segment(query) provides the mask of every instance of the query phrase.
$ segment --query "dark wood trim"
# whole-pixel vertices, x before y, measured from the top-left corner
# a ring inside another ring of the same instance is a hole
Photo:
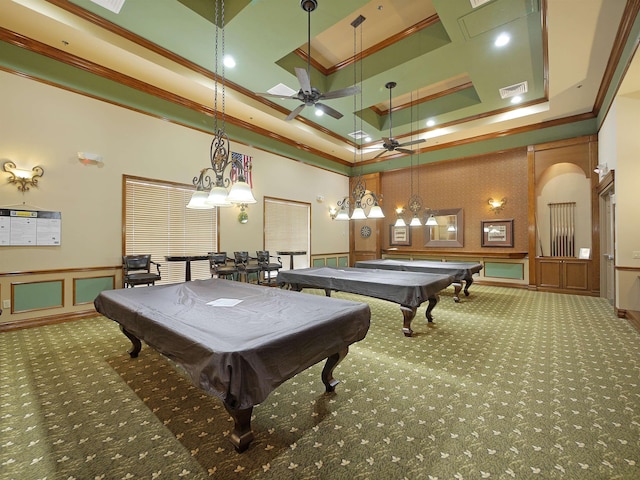
[[[529,146],[527,150],[528,186],[528,206],[527,210],[528,224],[528,255],[530,259],[535,259],[537,256],[538,232],[536,209],[536,187],[535,180],[536,176],[535,167],[535,146]],[[537,285],[535,265],[529,264],[529,286],[534,287]]]
[[[418,99],[394,106],[392,109],[387,108],[385,109],[381,109],[374,105],[369,108],[379,116],[387,115],[391,112],[394,112],[420,105],[420,104],[434,100],[445,96],[450,95],[469,88],[473,86],[473,82],[467,82]],[[422,130],[425,131],[430,130],[429,128]],[[443,124],[438,127],[442,128]],[[417,131],[421,133],[422,131]]]
[[[528,253],[526,252],[500,251],[489,250],[475,251],[452,250],[442,249],[434,249],[422,250],[398,248],[392,249],[382,249],[380,253],[391,255],[397,254],[416,255],[429,255],[465,257],[497,258],[512,259],[522,259],[527,257]]]
[[[428,27],[440,22],[439,16],[436,14],[423,20],[375,45],[365,49],[357,55],[357,62],[372,55]],[[319,72],[326,76],[332,75],[338,71],[353,65],[356,60],[352,55],[350,57],[330,67],[326,67],[321,64],[312,58],[309,63]],[[306,63],[308,58],[307,51],[303,48],[298,48],[293,52]]]
[[[210,117],[214,115],[213,107],[205,105],[102,66],[5,29],[0,27],[0,40],[61,62],[73,67],[107,79]],[[352,163],[301,143],[267,129],[252,124],[227,114],[225,119],[227,123],[263,136],[342,165],[351,166]],[[166,120],[166,118],[143,111],[118,102],[109,101],[95,95],[90,95],[77,89],[71,89],[52,82],[44,82],[48,84],[115,105]],[[249,97],[281,112],[286,115],[289,110],[237,86],[237,91]],[[344,138],[331,131],[306,119],[304,122],[316,130],[331,137],[354,146],[354,142]],[[11,73],[16,73],[31,79],[41,80],[31,75],[24,75],[20,72],[2,69]],[[203,75],[211,79],[216,78],[214,74],[205,70]],[[200,129],[208,133],[212,131]],[[182,124],[173,120],[172,123]]]
[[[640,12],[640,0],[627,0],[626,6],[621,18],[621,22],[619,26],[603,77],[593,108],[593,114],[599,115],[607,94],[613,81],[616,69],[618,66],[632,30],[637,16]],[[637,48],[640,40],[636,38],[634,48],[634,53]],[[621,77],[623,79],[630,64],[626,64],[625,71]]]
[[[27,275],[57,274],[63,273],[74,272],[91,272],[109,270],[118,270],[122,268],[121,264],[116,266],[100,266],[92,267],[70,268],[59,269],[43,270],[24,271],[6,272],[0,273],[0,277],[18,276]]]
[[[599,196],[605,191],[614,183],[615,179],[615,170],[611,170],[602,178],[597,186],[597,192]]]
[[[99,314],[94,309],[83,311],[59,314],[45,317],[35,318],[23,320],[15,320],[2,323],[0,321],[0,333],[28,328],[32,328],[37,327],[62,323],[99,316]]]
[[[640,272],[640,267],[630,266],[616,266],[613,268],[617,271],[638,272]]]
[[[624,316],[621,318],[626,318],[633,327],[640,332],[640,312],[637,311],[627,310],[625,311],[624,312]]]
[[[491,133],[430,146],[418,148],[414,150],[414,155],[475,143],[486,141],[507,136],[525,133],[591,119],[596,117],[591,113],[585,113],[567,117],[551,120],[534,124],[500,131]],[[397,153],[398,154],[385,155],[384,158],[364,160],[358,164],[365,165],[380,163],[396,158],[405,156],[405,154]],[[440,125],[440,128],[455,125],[462,122],[450,122],[452,123]],[[368,148],[377,142],[372,142],[362,147]],[[430,129],[420,130],[421,133]],[[575,137],[579,139],[585,137]],[[470,120],[466,118],[464,121]]]

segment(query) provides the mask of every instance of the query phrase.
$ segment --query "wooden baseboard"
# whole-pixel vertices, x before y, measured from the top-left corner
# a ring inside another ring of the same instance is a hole
[[[83,319],[100,315],[93,309],[85,311],[70,313],[52,316],[23,320],[0,323],[0,333],[3,332],[36,327],[61,323]]]
[[[625,317],[639,332],[640,330],[640,312],[636,311],[628,310],[626,310]]]

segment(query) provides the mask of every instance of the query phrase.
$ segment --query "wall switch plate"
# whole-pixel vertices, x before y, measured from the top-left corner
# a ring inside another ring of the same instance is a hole
[[[10,300],[9,299],[5,299],[4,301],[3,299],[3,308],[8,309],[10,308],[11,304]]]

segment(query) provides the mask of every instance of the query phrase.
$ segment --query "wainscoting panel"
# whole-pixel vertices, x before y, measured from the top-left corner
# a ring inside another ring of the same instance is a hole
[[[29,311],[56,308],[60,308],[64,306],[63,296],[64,288],[64,279],[57,279],[48,281],[12,284],[12,313],[17,313]]]
[[[524,280],[524,265],[519,263],[489,262],[484,262],[484,277],[513,279],[518,280]]]
[[[115,288],[115,275],[110,276],[87,278],[74,278],[74,284],[73,305],[92,303],[100,292],[106,290],[111,290]]]

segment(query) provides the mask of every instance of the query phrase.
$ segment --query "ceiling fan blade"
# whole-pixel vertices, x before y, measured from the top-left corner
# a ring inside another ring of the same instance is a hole
[[[378,158],[387,152],[389,150],[384,149],[386,150],[384,150],[374,157],[373,157],[374,159]]]
[[[425,141],[425,139],[419,139],[411,141],[400,143],[398,146],[402,147],[416,144],[421,143]]]
[[[325,93],[321,95],[321,99],[331,99],[338,98],[355,95],[360,92],[360,86],[353,86]]]
[[[262,93],[256,92],[256,95],[260,96],[273,98],[288,99],[297,99],[297,95],[290,95],[292,96],[286,95],[282,95],[266,93]]]
[[[308,73],[305,69],[296,67],[295,70],[300,86],[303,92],[310,94],[312,90]]]
[[[325,104],[320,103],[316,103],[315,106],[317,108],[328,115],[336,119],[339,119],[343,117],[341,113]]]
[[[402,152],[400,153],[410,154],[410,155],[414,153],[414,151],[409,149],[399,148],[395,148],[395,151]]]
[[[300,114],[300,112],[304,109],[305,105],[306,104],[302,104],[297,107],[297,108],[290,112],[290,114],[285,118],[287,119],[284,120],[289,121],[293,119]]]

